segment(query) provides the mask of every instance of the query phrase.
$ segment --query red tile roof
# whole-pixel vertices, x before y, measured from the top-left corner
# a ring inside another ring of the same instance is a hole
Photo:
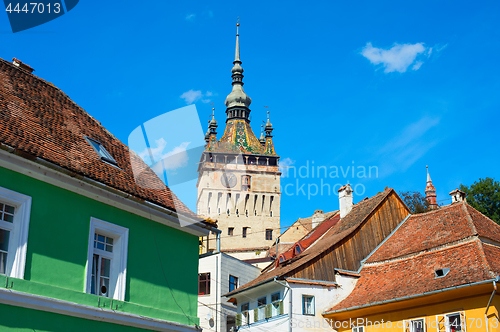
[[[370,198],[364,200],[354,205],[350,213],[337,223],[331,223],[331,227],[325,230],[321,238],[314,244],[300,254],[288,260],[285,264],[281,264],[276,268],[270,270],[266,268],[257,278],[250,282],[227,294],[229,296],[256,285],[276,277],[285,277],[301,267],[306,263],[316,258],[329,249],[334,247],[338,243],[355,232],[371,214],[391,193],[396,193],[390,188]]]
[[[477,240],[430,252],[404,259],[364,267],[361,271],[361,276],[352,293],[344,300],[327,311],[334,311],[377,303],[452,287],[491,279],[500,272],[498,269],[491,270],[483,256],[481,241]],[[435,278],[435,270],[442,268],[451,268],[446,276],[439,278]],[[496,247],[492,250],[498,258],[500,250]]]
[[[145,200],[169,209],[191,217],[196,217],[161,181],[147,165],[135,154],[130,152],[127,146],[122,143],[64,93],[52,84],[0,58],[0,143],[14,148],[18,154],[33,159],[37,157],[63,168],[77,175],[83,176],[129,194],[141,200]],[[103,161],[86,141],[84,135],[99,141],[117,162],[118,168]],[[136,183],[132,169],[131,160],[143,172]],[[157,189],[147,189],[139,185],[146,183]]]
[[[485,243],[480,239],[487,238],[496,241],[500,232],[500,226],[463,202],[453,204],[432,212],[411,216],[396,231],[365,263],[360,273],[361,277],[353,291],[347,298],[327,311],[345,310],[354,307],[370,305],[389,300],[396,300],[401,298],[491,279],[500,274],[500,246]],[[440,278],[435,278],[434,270],[441,268],[450,268],[449,274]]]
[[[459,241],[475,235],[479,235],[500,242],[500,228],[497,224],[480,213],[464,202],[449,205],[427,213],[412,215],[376,252],[367,259],[367,263],[381,261],[403,256],[419,252],[457,241]]]

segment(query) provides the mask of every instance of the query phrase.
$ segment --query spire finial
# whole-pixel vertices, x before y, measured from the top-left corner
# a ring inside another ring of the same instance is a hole
[[[239,41],[239,18],[238,16],[238,21],[236,25],[237,27],[236,41],[235,58],[235,62],[238,61],[240,61]]]
[[[265,126],[266,136],[267,137],[272,137],[272,135],[271,135],[273,130],[272,125],[270,122],[269,115],[269,109],[267,112],[267,122]],[[268,110],[269,108],[269,106],[263,106],[266,107]]]
[[[235,55],[235,59],[233,62],[234,65],[231,71],[233,80],[232,85],[233,87],[231,93],[227,97],[225,103],[227,108],[228,120],[234,118],[243,118],[249,123],[249,115],[250,111],[248,108],[251,103],[251,98],[246,95],[243,89],[243,81],[242,83],[244,69],[241,66],[240,54],[239,41],[239,19],[238,17],[237,28],[236,40]],[[237,109],[233,107],[239,107]]]
[[[261,124],[261,135],[259,139],[259,140],[261,143],[261,144],[265,145],[266,140],[264,136],[264,124]],[[263,121],[262,121],[263,123],[265,122]]]

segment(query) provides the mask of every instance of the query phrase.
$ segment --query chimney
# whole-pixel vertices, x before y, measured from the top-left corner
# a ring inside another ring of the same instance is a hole
[[[12,60],[14,65],[29,72],[30,73],[31,73],[35,70],[33,68],[19,60],[20,59],[13,58]]]
[[[312,218],[312,228],[314,228],[319,225],[319,224],[325,220],[325,215],[323,214],[323,210],[316,210],[313,215]]]
[[[341,219],[345,217],[351,210],[353,205],[353,194],[352,196],[353,191],[350,186],[350,184],[348,184],[338,189],[339,195],[340,217]]]
[[[459,202],[465,202],[466,200],[466,194],[462,191],[458,189],[456,189],[448,194],[451,196],[452,196],[452,204]]]

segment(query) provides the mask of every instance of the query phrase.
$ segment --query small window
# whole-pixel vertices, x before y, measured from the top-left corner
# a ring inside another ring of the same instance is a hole
[[[234,232],[234,228],[233,227],[229,227],[231,228],[228,228],[228,234],[229,236],[233,236]]]
[[[244,238],[248,237],[247,236],[248,228],[250,227],[243,227],[242,236]]]
[[[90,227],[89,245],[87,259],[87,281],[85,287],[85,292],[96,295],[108,297],[123,301],[125,299],[126,283],[126,274],[128,242],[128,229],[105,221],[99,220],[95,218],[91,218]]]
[[[425,319],[423,318],[419,318],[421,319],[413,319],[409,321],[409,328],[410,332],[425,332]]]
[[[5,188],[0,187],[0,274],[21,279],[23,279],[26,259],[26,253],[31,205],[31,197],[23,195]]]
[[[118,165],[116,161],[100,142],[89,137],[85,136],[84,137],[86,140],[93,148],[96,152],[101,158],[101,159],[114,165]]]
[[[273,317],[279,315],[280,300],[281,300],[280,292],[279,292],[271,294],[271,298],[272,308],[271,307],[272,312],[271,314]]]
[[[314,315],[314,296],[307,295],[303,295],[302,298],[303,306],[303,310],[302,310],[304,315]]]
[[[238,278],[234,276],[230,275],[229,278],[229,290],[230,292],[238,288]]]
[[[10,234],[14,228],[13,225],[15,207],[0,202],[0,274],[6,274],[7,268],[7,260],[9,252],[9,242]]]
[[[249,318],[249,303],[245,303],[241,305],[242,323],[242,325],[247,325],[250,323]]]
[[[198,295],[209,295],[210,293],[210,273],[201,273],[200,275],[199,273]]]
[[[90,293],[96,295],[109,297],[110,289],[111,267],[111,263],[113,259],[113,238],[95,232],[94,235],[94,250],[92,264],[91,287]]]
[[[266,318],[265,314],[266,310],[267,299],[266,297],[262,297],[262,298],[257,299],[257,320],[262,320]]]
[[[464,312],[454,312],[456,313],[451,313],[446,315],[446,331],[449,332],[458,332],[465,331],[465,317]]]
[[[272,240],[272,229],[266,229],[266,240]]]
[[[364,326],[357,326],[359,327],[354,327],[352,328],[352,332],[364,332]]]
[[[450,269],[451,268],[443,268],[435,270],[435,278],[439,278],[444,277],[449,273]]]
[[[296,245],[294,249],[295,250],[294,255],[295,253],[295,256],[300,254],[302,251],[301,247],[299,246],[301,245]]]
[[[241,183],[242,191],[249,191],[251,188],[251,176],[249,175],[243,175],[241,179]]]

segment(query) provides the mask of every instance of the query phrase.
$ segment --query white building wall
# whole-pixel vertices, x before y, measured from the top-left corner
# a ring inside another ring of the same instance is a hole
[[[199,258],[199,273],[210,273],[211,282],[210,287],[210,295],[198,295],[198,316],[200,319],[200,325],[204,331],[221,332],[227,332],[227,327],[226,323],[228,316],[235,317],[236,313],[236,306],[226,301],[229,300],[221,295],[229,293],[229,276],[232,275],[238,278],[238,286],[245,284],[256,278],[260,274],[260,270],[256,267],[223,253],[218,253]]]
[[[264,331],[283,332],[289,332],[290,324],[294,332],[315,332],[333,330],[329,326],[327,321],[323,318],[322,313],[329,309],[347,297],[352,291],[357,281],[357,278],[343,275],[337,275],[337,282],[341,287],[330,286],[314,285],[290,282],[286,284],[292,289],[292,318],[290,323],[289,314],[290,310],[289,295],[290,293],[287,288],[272,281],[268,283],[250,289],[234,296],[238,299],[238,312],[241,313],[241,305],[247,302],[250,304],[250,325],[241,326],[240,330],[247,332],[260,332]],[[253,316],[253,309],[257,307],[257,299],[263,296],[267,297],[269,304],[271,294],[279,290],[283,297],[284,315],[262,320],[255,322]],[[314,315],[303,315],[302,299],[303,295],[314,296]]]

